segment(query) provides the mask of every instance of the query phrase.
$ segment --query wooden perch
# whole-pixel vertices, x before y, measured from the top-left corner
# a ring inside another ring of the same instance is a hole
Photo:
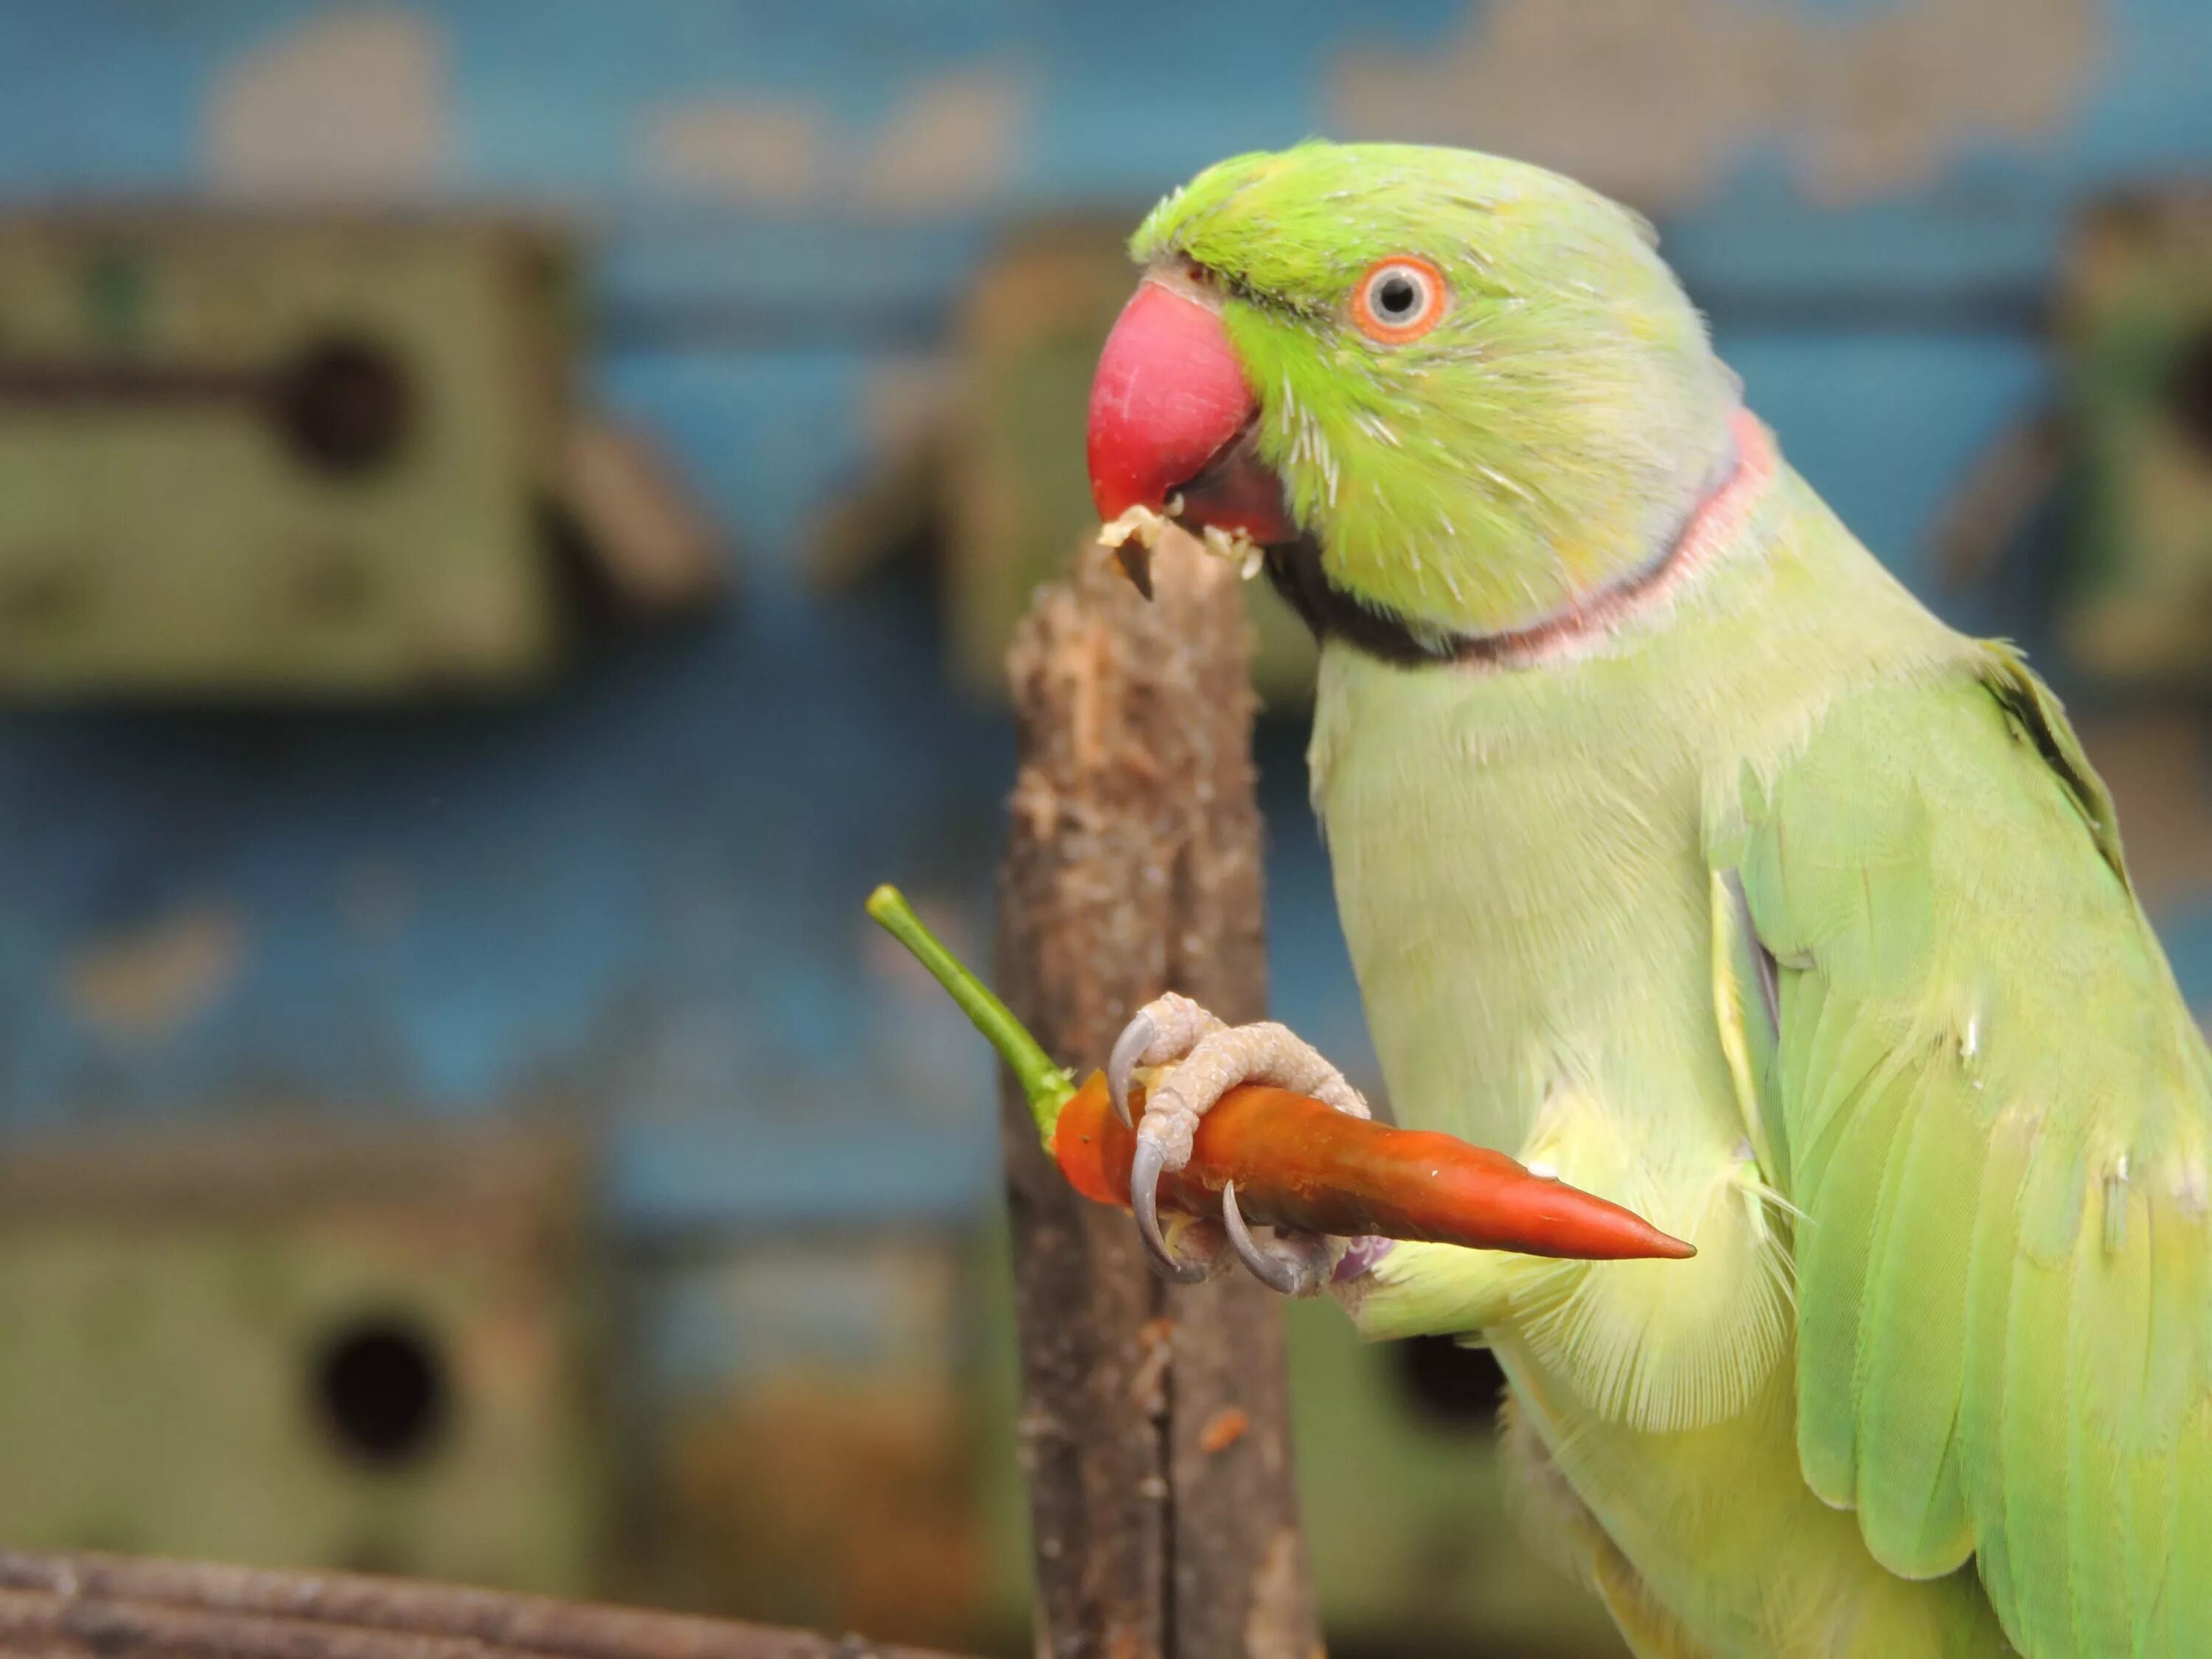
[[[1307,1659],[1321,1650],[1290,1462],[1282,1328],[1271,1294],[1243,1274],[1172,1293],[1146,1270],[1131,1218],[1077,1197],[1043,1155],[1018,1090],[1002,1091],[1023,1371],[1022,1454],[1032,1498],[1040,1652],[1060,1659]],[[1236,573],[1173,533],[1153,560],[1156,599],[1148,605],[1096,548],[1080,553],[1073,577],[1041,590],[1009,653],[1021,757],[1001,890],[996,980],[1012,1008],[1063,1063],[1097,1065],[1134,1009],[1165,988],[1182,990],[1233,1023],[1261,1017],[1266,990],[1261,835],[1250,751],[1249,637]]]
[[[920,1650],[782,1629],[351,1574],[285,1572],[217,1565],[84,1554],[57,1555],[0,1552],[0,1655],[58,1659],[944,1659]]]

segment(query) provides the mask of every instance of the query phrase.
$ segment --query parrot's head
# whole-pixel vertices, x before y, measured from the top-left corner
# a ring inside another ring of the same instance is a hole
[[[1315,143],[1219,162],[1153,209],[1131,244],[1146,273],[1105,344],[1092,390],[1087,448],[1096,506],[1109,521],[1133,507],[1171,514],[1187,528],[1243,532],[1266,550],[1268,572],[1319,630],[1389,637],[1425,653],[1543,624],[1652,563],[1732,465],[1738,388],[1640,218],[1571,180],[1530,166],[1453,149]]]

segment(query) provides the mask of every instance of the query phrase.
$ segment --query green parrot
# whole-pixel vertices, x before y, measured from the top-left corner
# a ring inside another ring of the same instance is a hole
[[[1492,1346],[1510,1383],[1505,1439],[1525,1519],[1577,1564],[1640,1656],[2212,1656],[2212,1281],[2206,1165],[2212,1062],[2129,881],[2110,799],[2051,696],[2007,646],[1960,636],[1917,605],[1781,459],[1638,216],[1534,167],[1449,149],[1317,143],[1221,162],[1156,207],[1133,240],[1145,276],[1101,355],[1088,431],[1094,495],[1120,537],[1172,522],[1261,564],[1322,642],[1309,764],[1344,927],[1395,1117],[1503,1149],[1695,1243],[1694,1260],[1606,1263],[1267,1235],[1236,1212],[1163,1236],[1151,1188],[1186,1158],[1198,1114],[1238,1080],[1274,1081],[1365,1111],[1337,1069],[1279,1025],[1231,1028],[1174,995],[1141,1011],[1115,1047],[1109,1082],[1149,1081],[1133,1184],[1139,1222],[1164,1272],[1188,1279],[1237,1260],[1287,1294],[1333,1293],[1368,1336],[1448,1334]]]

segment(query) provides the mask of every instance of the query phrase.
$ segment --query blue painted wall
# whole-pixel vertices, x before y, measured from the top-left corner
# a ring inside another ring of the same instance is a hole
[[[1929,523],[1972,456],[2050,390],[2034,319],[2074,205],[2112,183],[2212,167],[2212,11],[2196,0],[2039,0],[2014,14],[1980,0],[1708,0],[1680,8],[1690,55],[1630,30],[1627,87],[1672,86],[1753,16],[1798,45],[1743,65],[1743,78],[1809,76],[1805,94],[1754,98],[1656,172],[1654,143],[1734,96],[1666,93],[1644,116],[1573,77],[1588,44],[1537,6],[1411,0],[1381,15],[1316,4],[763,3],[450,0],[349,9],[278,0],[14,0],[0,11],[0,204],[82,194],[350,191],[410,200],[522,200],[571,213],[597,234],[595,399],[655,434],[726,526],[740,598],[694,628],[616,650],[544,701],[506,710],[404,714],[9,714],[0,720],[0,1114],[16,1125],[294,1104],[335,1113],[457,1115],[567,1104],[605,1127],[618,1222],[637,1236],[757,1229],[797,1218],[968,1216],[988,1201],[993,1151],[978,1046],[866,939],[857,902],[883,877],[938,900],[971,945],[988,937],[986,908],[1012,744],[1001,717],[946,688],[931,600],[911,581],[824,597],[800,570],[805,526],[870,460],[870,391],[885,369],[927,359],[993,235],[1021,214],[1073,205],[1130,211],[1212,157],[1369,123],[1352,88],[1359,63],[1463,64],[1469,93],[1407,100],[1408,125],[1596,167],[1646,206],[1784,448],[1881,554],[1924,593]],[[1279,1012],[1332,1051],[1365,1054],[1298,775],[1298,733],[1265,733]],[[229,949],[206,1005],[169,1030],[124,1038],[86,1019],[71,975],[86,954],[204,913],[222,915]],[[1486,114],[1481,54],[1561,69],[1565,129],[1546,110]],[[2192,994],[2212,998],[2212,907],[2172,915]],[[327,90],[331,40],[368,41],[374,85]],[[1887,27],[1911,46],[1848,83],[1820,67],[1839,52],[1874,52]],[[1646,29],[1661,9],[1590,9]],[[774,159],[730,164],[730,132]]]

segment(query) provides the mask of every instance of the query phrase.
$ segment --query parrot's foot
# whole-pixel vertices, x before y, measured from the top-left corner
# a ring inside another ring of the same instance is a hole
[[[1132,1165],[1131,1200],[1152,1265],[1165,1278],[1192,1284],[1209,1276],[1216,1262],[1194,1259],[1189,1249],[1199,1238],[1177,1239],[1183,1249],[1171,1250],[1161,1234],[1156,1190],[1161,1175],[1187,1164],[1199,1120],[1220,1097],[1243,1083],[1262,1083],[1301,1092],[1353,1116],[1369,1117],[1368,1104],[1336,1067],[1284,1026],[1270,1022],[1231,1028],[1195,1002],[1170,992],[1139,1010],[1115,1043],[1106,1070],[1110,1097],[1123,1122],[1129,1121],[1128,1090],[1139,1067],[1164,1067],[1151,1082]],[[1313,1295],[1329,1281],[1336,1248],[1328,1238],[1279,1230],[1266,1244],[1255,1239],[1237,1210],[1232,1189],[1225,1193],[1221,1232],[1238,1259],[1264,1283],[1288,1296]]]

